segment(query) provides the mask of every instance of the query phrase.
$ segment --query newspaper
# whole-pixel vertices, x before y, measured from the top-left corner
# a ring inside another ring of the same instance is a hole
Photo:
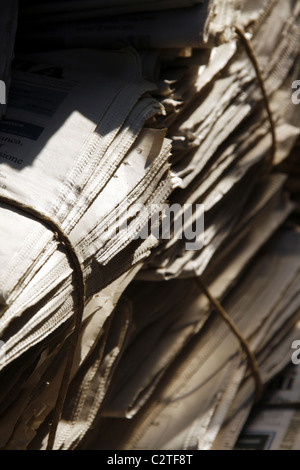
[[[288,156],[299,135],[299,108],[291,103],[291,84],[300,70],[299,32],[300,4],[291,0],[200,2],[75,1],[22,2],[16,51],[6,115],[0,122],[0,238],[0,331],[1,335],[0,448],[5,449],[46,449],[54,408],[64,376],[65,363],[80,301],[76,275],[69,255],[70,243],[78,258],[85,284],[85,304],[66,397],[56,431],[53,449],[233,449],[254,403],[255,383],[239,342],[205,296],[195,278],[200,276],[214,297],[220,301],[249,344],[256,357],[264,386],[291,361],[291,346],[299,336],[299,224],[294,217],[295,203],[291,201],[287,171],[292,172]],[[276,130],[277,152],[271,161],[271,131],[260,81],[252,60],[235,33],[235,25],[241,26],[250,41],[260,68]],[[42,219],[45,215],[53,219],[69,239],[66,246]],[[25,207],[33,207],[40,216],[27,213]]]
[[[9,108],[1,130],[4,143],[2,155],[6,162],[1,164],[1,174],[5,184],[1,194],[10,196],[58,219],[78,249],[84,268],[88,299],[127,272],[147,255],[156,240],[142,240],[132,245],[130,236],[124,242],[116,230],[115,239],[107,231],[107,220],[116,209],[121,216],[140,199],[146,204],[155,206],[163,202],[174,186],[168,163],[170,144],[164,137],[165,131],[142,129],[145,121],[154,114],[161,111],[161,106],[151,98],[142,96],[152,85],[141,80],[137,55],[130,51],[118,53],[102,54],[96,51],[91,57],[93,63],[107,59],[108,63],[105,74],[91,71],[91,64],[87,71],[22,61],[16,64]],[[28,350],[39,349],[42,340],[66,324],[74,313],[76,305],[72,299],[73,286],[72,271],[64,249],[59,249],[53,234],[36,220],[26,216],[20,210],[12,211],[3,206],[1,215],[5,218],[5,228],[0,235],[11,240],[2,252],[2,305],[6,304],[1,320],[2,338],[10,331],[5,343],[5,356],[0,366],[5,369]],[[121,251],[125,254],[125,263],[109,266],[101,287],[99,283],[99,264],[94,265],[96,253],[108,253],[102,247],[111,243],[111,260]],[[114,303],[114,290],[110,291],[106,317],[110,316],[122,291],[120,280]],[[84,314],[84,321],[91,322],[100,305],[94,300]],[[8,445],[9,423],[14,427],[16,415],[7,421],[1,445]],[[31,312],[25,324],[16,324],[11,329],[11,321],[20,318],[24,311]],[[44,407],[47,415],[54,405],[58,391],[57,387],[51,394],[50,408]],[[117,62],[119,67],[119,73],[115,87],[111,86]],[[59,376],[52,386],[59,385],[64,362],[60,359]],[[53,365],[45,352],[41,367]],[[119,105],[121,110],[119,114],[119,128],[115,119],[110,122]],[[59,352],[62,339],[58,332],[54,342]],[[132,213],[137,216],[131,225],[136,226],[145,215]],[[119,335],[115,333],[117,344],[122,344],[123,327]],[[97,325],[98,337],[103,329],[103,318]],[[82,362],[90,352],[89,348],[82,355]],[[22,438],[22,446],[28,438],[26,431]],[[112,198],[118,187],[119,199]],[[104,86],[110,76],[110,88]],[[131,91],[129,95],[123,92],[124,88]],[[111,104],[119,95],[119,102]],[[94,168],[99,158],[102,163]],[[120,217],[115,223],[123,224]],[[81,133],[75,132],[80,125]],[[61,355],[66,353],[63,345]],[[39,378],[39,369],[34,377]],[[15,436],[12,442],[18,442]],[[102,198],[96,197],[101,192]]]

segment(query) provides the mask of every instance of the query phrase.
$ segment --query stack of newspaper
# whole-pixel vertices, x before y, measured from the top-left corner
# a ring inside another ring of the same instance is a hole
[[[66,362],[72,356],[67,393],[54,438],[54,449],[202,449],[233,448],[253,404],[258,385],[237,338],[212,305],[220,300],[256,357],[264,385],[291,360],[291,344],[299,335],[299,279],[300,237],[298,226],[282,225],[295,207],[284,190],[287,178],[278,168],[282,168],[299,134],[299,108],[291,101],[291,83],[298,77],[300,61],[299,34],[300,4],[291,0],[241,1],[113,1],[71,1],[21,2],[18,35],[8,107],[0,125],[0,211],[2,246],[0,253],[0,336],[1,342],[0,447],[4,449],[44,449],[54,426],[53,412],[66,377]],[[70,348],[78,332],[75,352]]]
[[[206,314],[205,301],[196,283],[183,285],[189,301],[179,291],[178,281],[170,283],[162,286],[160,293],[164,300],[147,330],[137,335],[120,362],[116,372],[115,387],[109,390],[114,399],[108,403],[99,424],[98,432],[89,443],[92,448],[103,449],[229,449],[233,448],[244,421],[253,403],[254,380],[241,351],[240,343],[217,313]],[[299,232],[284,229],[277,234],[253,263],[223,303],[228,313],[248,341],[249,345],[256,355],[263,381],[267,382],[290,361],[293,352],[292,345],[299,336]],[[242,251],[233,254],[232,259],[209,287],[216,297],[231,276],[236,274],[246,256]],[[141,306],[150,304],[149,298],[153,297],[154,286],[143,295],[134,293],[137,319],[142,327],[145,320]],[[177,353],[176,359],[155,388],[150,399],[151,388],[158,376],[163,372],[169,358]],[[179,355],[178,349],[186,336],[198,329],[199,331]],[[170,324],[158,329],[159,313],[161,322],[168,315]],[[151,343],[153,348],[145,351],[145,347]],[[291,253],[291,247],[297,247],[297,251]],[[141,291],[141,286],[137,285],[135,289]],[[133,358],[137,358],[137,364],[133,364]],[[173,301],[167,303],[166,296]]]
[[[121,293],[136,271],[135,266],[149,254],[149,249],[158,241],[152,237],[134,239],[138,229],[148,216],[147,208],[157,208],[168,196],[177,183],[177,179],[169,169],[170,140],[165,139],[165,131],[144,126],[146,122],[162,110],[162,106],[148,94],[153,85],[141,79],[138,56],[132,51],[109,53],[92,51],[89,57],[82,55],[82,70],[72,68],[72,57],[67,68],[24,62],[16,62],[7,113],[1,125],[1,220],[3,247],[1,251],[1,338],[5,345],[2,363],[4,378],[21,361],[24,377],[30,369],[36,379],[44,368],[51,375],[49,369],[61,354],[72,329],[76,312],[81,301],[79,274],[71,255],[75,248],[86,288],[86,303],[82,327],[84,348],[79,348],[74,367],[78,368],[96,343],[103,340],[103,324],[112,311]],[[3,388],[1,397],[5,408],[17,402],[10,389],[16,386],[8,380],[3,379],[7,386]],[[50,379],[49,404],[42,405],[46,416],[56,399],[55,382]],[[6,425],[0,429],[5,441],[9,436]],[[61,228],[59,233],[49,225],[49,219]],[[98,72],[98,64],[105,65],[105,72]],[[85,343],[85,334],[93,336]],[[144,210],[138,209],[137,202],[143,205]],[[126,230],[120,231],[121,225],[126,225]],[[107,262],[100,261],[104,253]]]

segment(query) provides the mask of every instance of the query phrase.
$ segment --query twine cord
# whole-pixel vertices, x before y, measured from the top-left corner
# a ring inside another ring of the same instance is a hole
[[[270,165],[271,167],[274,161],[277,148],[276,128],[273,116],[270,105],[270,103],[266,89],[265,82],[254,50],[250,41],[242,30],[237,25],[234,28],[249,58],[252,63],[255,70],[256,74],[261,90],[270,125],[270,129],[272,140],[270,160]]]
[[[260,398],[262,394],[263,390],[263,383],[258,365],[255,356],[250,347],[248,342],[225,310],[219,302],[211,293],[200,277],[194,278],[201,289],[208,299],[210,303],[217,312],[229,327],[232,332],[238,340],[246,356],[250,369],[252,373],[255,384],[255,390],[254,401],[257,402]]]

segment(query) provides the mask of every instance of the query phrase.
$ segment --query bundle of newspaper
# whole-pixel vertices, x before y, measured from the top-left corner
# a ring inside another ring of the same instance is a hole
[[[299,133],[299,109],[291,101],[291,84],[299,72],[299,3],[291,0],[190,2],[196,5],[182,8],[187,2],[159,2],[166,10],[149,13],[158,2],[85,2],[74,1],[21,2],[20,33],[7,115],[0,125],[0,208],[2,246],[0,275],[1,327],[1,407],[0,446],[5,449],[46,448],[53,410],[65,378],[65,366],[81,301],[77,255],[86,290],[86,300],[70,376],[68,392],[55,437],[54,448],[155,448],[159,449],[232,448],[254,401],[254,381],[238,343],[195,280],[200,277],[215,299],[222,302],[256,356],[264,384],[290,360],[290,345],[299,333],[299,231],[289,228],[281,229],[261,253],[257,254],[295,207],[283,191],[286,175],[270,171],[284,162]],[[103,15],[118,11],[121,15],[97,20],[90,30],[87,15],[100,17],[100,4]],[[117,45],[144,46],[137,51],[129,47],[103,52],[95,48]],[[59,10],[62,24],[51,23]],[[63,12],[74,13],[66,24]],[[141,9],[149,12],[126,16]]]
[[[50,381],[49,402],[39,402],[43,410],[37,408],[31,417],[32,424],[22,437],[22,442],[27,444],[38,422],[52,410],[57,394],[50,370],[58,371],[56,360],[63,366],[66,347],[80,303],[80,273],[74,261],[74,249],[77,254],[86,289],[86,302],[82,326],[83,347],[79,346],[73,365],[73,374],[97,344],[105,339],[104,331],[110,327],[103,327],[123,290],[157,240],[150,236],[146,240],[134,236],[148,217],[147,207],[154,209],[164,202],[178,182],[169,168],[170,141],[165,138],[165,131],[144,126],[151,117],[162,111],[162,106],[148,94],[153,86],[141,78],[138,56],[132,51],[125,51],[108,53],[97,51],[82,54],[81,69],[73,67],[72,56],[65,60],[65,67],[31,63],[24,61],[16,62],[7,113],[0,126],[2,145],[1,151],[0,196],[1,240],[2,238],[0,286],[2,358],[1,363],[3,386],[1,393],[2,416],[5,424],[1,423],[1,446],[5,446],[20,416],[19,400],[25,408],[32,392],[29,383],[44,372]],[[128,319],[123,315],[118,318],[118,326],[113,335],[116,341],[112,353],[115,357],[118,340],[122,342]],[[144,211],[137,209],[137,202],[145,207]],[[106,257],[105,264],[100,260],[104,253]],[[126,233],[119,228],[126,224]],[[94,351],[101,356],[101,348]],[[13,372],[15,380],[8,379]]]
[[[97,433],[92,433],[86,444],[91,449],[178,449],[186,450],[232,449],[253,403],[254,382],[252,370],[247,369],[247,364],[238,340],[221,317],[216,313],[210,312],[198,285],[176,280],[162,284],[158,291],[163,301],[153,314],[153,294],[158,286],[149,286],[144,294],[138,293],[142,288],[139,284],[131,291],[138,325],[145,329],[140,331],[120,361],[115,374],[115,381],[108,391],[111,399],[107,404],[98,423]],[[300,337],[300,309],[299,277],[300,235],[299,230],[282,229],[267,245],[223,302],[230,317],[243,333],[256,357],[263,382],[267,382],[287,364],[291,361],[293,351],[292,346]],[[209,286],[214,296],[219,296],[240,270],[252,250],[245,240],[231,254],[229,262],[219,268],[219,274]],[[199,331],[184,349],[179,352],[185,337],[190,336],[194,330]],[[172,355],[176,357],[153,391],[153,386],[166,367]],[[152,313],[150,326],[145,328],[145,314]],[[255,239],[260,229],[260,222],[251,235]],[[182,291],[182,287],[187,292],[189,303]],[[164,319],[167,314],[169,325]],[[137,363],[133,365],[133,357]]]

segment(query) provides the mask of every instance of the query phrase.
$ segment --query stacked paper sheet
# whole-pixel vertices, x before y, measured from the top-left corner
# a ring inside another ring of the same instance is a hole
[[[291,85],[299,73],[299,28],[300,4],[291,0],[204,2],[81,2],[20,2],[20,18],[8,108],[0,124],[0,198],[1,242],[0,263],[1,342],[0,447],[4,449],[46,449],[57,399],[61,397],[61,385],[66,379],[65,361],[73,356],[68,388],[53,444],[54,449],[232,449],[255,400],[255,381],[238,340],[213,306],[196,280],[200,278],[215,300],[221,302],[255,355],[264,385],[290,361],[292,343],[299,334],[299,228],[284,223],[295,207],[285,190],[287,158],[299,134],[299,109],[291,100]],[[80,275],[74,253],[83,275],[85,298],[80,289]],[[74,333],[79,333],[74,355],[70,347]],[[75,326],[84,299],[83,318]]]

